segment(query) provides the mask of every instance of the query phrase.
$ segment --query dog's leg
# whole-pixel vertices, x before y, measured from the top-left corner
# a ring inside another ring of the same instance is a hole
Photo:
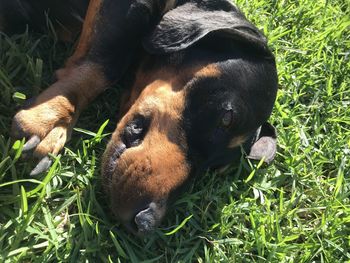
[[[12,126],[12,131],[15,138],[25,137],[29,140],[24,147],[24,151],[32,150],[35,157],[41,160],[31,174],[36,174],[46,170],[50,165],[48,153],[56,155],[64,146],[81,111],[112,82],[119,80],[127,68],[132,58],[134,51],[139,44],[142,37],[153,22],[153,18],[162,12],[160,5],[157,0],[141,1],[143,2],[125,0],[121,1],[109,0],[91,0],[87,12],[80,39],[77,48],[74,53],[68,60],[65,67],[57,72],[57,81],[37,97],[30,106],[21,110],[15,115]]]

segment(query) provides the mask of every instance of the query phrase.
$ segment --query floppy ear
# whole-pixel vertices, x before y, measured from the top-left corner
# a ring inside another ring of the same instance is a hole
[[[200,1],[192,0],[176,7],[165,14],[152,32],[144,39],[143,44],[144,48],[151,54],[163,54],[182,50],[192,45],[207,36],[217,36],[221,38],[247,43],[257,48],[268,51],[266,39],[262,33],[246,19],[244,15],[228,0],[204,0]]]
[[[277,136],[275,127],[270,124],[266,122],[259,129],[257,133],[255,141],[252,146],[250,150],[250,152],[248,156],[249,159],[260,160],[264,158],[264,161],[269,164],[274,158],[275,157],[277,145],[276,140]]]

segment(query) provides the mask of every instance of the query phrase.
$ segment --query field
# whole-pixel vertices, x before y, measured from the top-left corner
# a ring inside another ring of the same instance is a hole
[[[345,0],[296,1],[278,0],[239,0],[238,5],[253,22],[266,34],[277,61],[280,87],[274,110],[270,120],[278,129],[278,153],[274,162],[269,166],[250,163],[243,158],[240,164],[234,164],[224,173],[209,172],[194,183],[189,192],[185,194],[172,206],[166,219],[156,233],[144,238],[129,235],[110,215],[101,187],[99,173],[101,156],[110,134],[114,130],[117,110],[122,87],[114,87],[98,98],[91,108],[84,113],[78,123],[72,139],[47,173],[34,177],[28,175],[34,163],[20,158],[23,142],[10,140],[11,119],[19,106],[51,83],[54,70],[60,67],[72,50],[72,46],[58,42],[50,29],[46,35],[25,34],[9,37],[0,35],[0,262],[290,262],[350,262],[350,3]]]

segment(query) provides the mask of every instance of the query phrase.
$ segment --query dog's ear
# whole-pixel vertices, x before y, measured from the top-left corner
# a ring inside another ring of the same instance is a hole
[[[226,41],[230,39],[248,44],[265,51],[268,50],[266,38],[255,26],[251,24],[239,10],[228,0],[192,0],[176,7],[165,14],[151,33],[144,39],[143,44],[144,48],[151,54],[161,54],[179,51],[188,47],[207,36],[218,37],[218,39]]]
[[[276,140],[277,136],[276,130],[274,126],[273,126],[269,123],[265,122],[258,130],[255,139],[255,141],[251,147],[250,150],[248,157],[250,159],[256,160],[260,160],[264,159],[265,162],[269,164],[274,158],[276,154],[277,144]]]

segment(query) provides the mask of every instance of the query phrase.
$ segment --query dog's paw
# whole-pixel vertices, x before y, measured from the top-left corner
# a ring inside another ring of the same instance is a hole
[[[74,115],[75,110],[74,107],[66,97],[58,95],[49,97],[45,96],[40,96],[35,100],[33,104],[24,109],[20,110],[15,116],[12,123],[12,137],[16,139],[24,138],[27,140],[23,148],[23,154],[28,155],[32,154],[39,162],[36,167],[32,170],[31,175],[36,175],[48,169],[51,165],[51,161],[48,154],[57,155],[64,146],[69,137],[74,124]]]

